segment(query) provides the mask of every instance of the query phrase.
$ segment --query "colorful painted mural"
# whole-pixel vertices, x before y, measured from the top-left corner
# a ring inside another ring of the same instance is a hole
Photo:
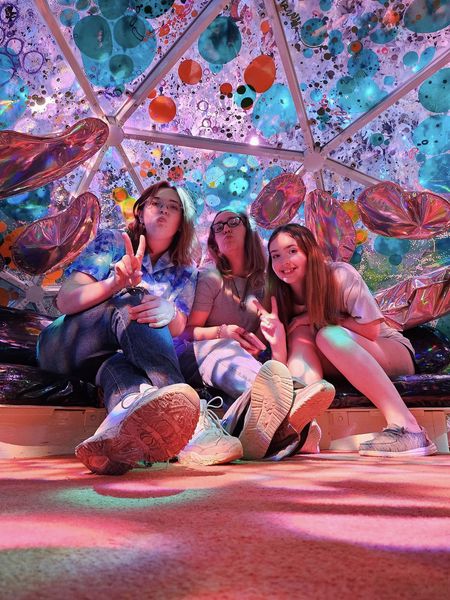
[[[59,136],[85,118],[98,118],[108,124],[110,134],[98,154],[42,186],[5,197],[0,202],[0,305],[33,306],[52,312],[51,295],[61,279],[62,270],[32,278],[19,270],[12,259],[10,246],[28,224],[66,209],[73,198],[88,191],[98,197],[102,209],[100,227],[124,227],[133,200],[143,188],[162,178],[188,187],[196,199],[199,236],[204,238],[212,213],[226,206],[248,210],[266,184],[281,174],[295,173],[303,178],[307,194],[319,189],[313,208],[321,213],[320,198],[327,198],[321,219],[330,230],[330,206],[341,215],[334,230],[336,239],[352,237],[350,262],[359,269],[374,292],[449,263],[449,238],[444,224],[425,239],[391,234],[395,210],[388,226],[369,230],[356,201],[366,188],[390,181],[410,192],[430,191],[448,204],[450,197],[450,1],[417,0],[212,0],[13,0],[0,2],[0,128],[37,136]],[[305,207],[302,203],[292,220],[305,223]],[[29,289],[40,290],[39,303],[30,301]],[[271,231],[259,226],[264,239]]]

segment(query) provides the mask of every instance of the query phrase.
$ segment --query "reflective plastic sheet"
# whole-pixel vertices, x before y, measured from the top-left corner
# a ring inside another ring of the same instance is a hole
[[[366,227],[372,231],[381,235],[400,238],[419,239],[427,239],[444,232],[448,230],[450,219],[450,203],[444,198],[428,191],[418,192],[405,191],[397,184],[390,182],[384,182],[368,188],[359,196],[357,201],[362,220]]]
[[[385,317],[388,324],[397,329],[408,329],[435,319],[450,312],[450,296],[449,292],[450,284],[449,279],[450,269],[447,265],[432,271],[409,279],[396,285],[376,293],[375,297]]]
[[[305,202],[305,224],[313,233],[318,243],[325,255],[330,257],[334,261],[343,261],[348,262],[351,258],[354,252],[356,245],[356,234],[351,217],[344,211],[336,200],[328,193],[324,191],[316,189],[308,193]]]
[[[262,190],[251,206],[251,215],[260,226],[266,229],[274,229],[279,226],[289,223],[293,218],[304,199],[306,190],[303,180],[300,176],[288,173],[276,177],[269,182]]]
[[[91,192],[86,192],[73,200],[67,209],[54,215],[39,220],[26,227],[11,247],[13,260],[19,269],[32,275],[38,275],[61,267],[72,261],[96,235],[100,218],[100,205],[97,198]]]
[[[0,132],[0,199],[36,189],[64,176],[96,153],[106,141],[108,136],[108,125],[100,119],[88,118],[80,121],[63,133],[54,135],[36,136],[6,130]]]

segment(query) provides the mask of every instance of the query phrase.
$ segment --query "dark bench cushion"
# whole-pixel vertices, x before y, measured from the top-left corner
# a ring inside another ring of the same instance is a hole
[[[82,381],[76,378],[57,375],[43,371],[36,366],[5,364],[0,363],[0,404],[14,405],[65,406],[86,406],[97,407],[102,405],[96,386]]]

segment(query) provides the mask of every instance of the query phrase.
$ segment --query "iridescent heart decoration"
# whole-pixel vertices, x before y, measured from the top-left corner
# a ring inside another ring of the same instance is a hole
[[[74,199],[67,209],[56,214],[39,220],[26,227],[12,245],[12,258],[18,269],[32,275],[38,275],[59,268],[73,261],[74,259],[96,235],[100,218],[100,205],[96,196],[88,191]]]
[[[444,198],[428,191],[420,192],[413,192],[405,191],[397,184],[390,182],[384,182],[368,188],[360,195],[357,201],[362,220],[366,227],[374,232],[385,236],[414,239],[427,239],[442,233],[448,229],[450,220],[450,203]]]
[[[389,325],[398,329],[408,329],[435,319],[450,312],[450,267],[444,266],[439,268],[408,279],[375,294],[376,299]]]
[[[299,175],[286,173],[278,176],[271,180],[262,190],[251,206],[250,213],[255,220],[257,224],[266,229],[274,229],[279,226],[289,223],[294,217],[297,211],[304,199],[306,190],[303,180]]]
[[[352,257],[356,247],[356,234],[352,219],[348,214],[332,196],[328,192],[316,189],[308,193],[305,202],[305,224],[312,232],[325,255],[335,261],[343,261],[348,262]]]
[[[63,133],[43,136],[35,136],[7,130],[0,132],[0,199],[38,188],[64,176],[96,153],[107,140],[109,131],[108,126],[104,121],[96,118],[87,118],[80,121]]]

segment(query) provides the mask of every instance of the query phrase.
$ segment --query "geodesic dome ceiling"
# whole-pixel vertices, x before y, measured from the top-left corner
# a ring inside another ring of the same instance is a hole
[[[50,299],[62,277],[61,269],[41,277],[25,276],[11,260],[10,246],[24,226],[65,209],[71,198],[89,190],[101,200],[101,227],[124,227],[132,201],[144,188],[160,179],[187,186],[196,197],[199,238],[203,239],[212,213],[226,206],[247,210],[265,184],[284,172],[301,174],[307,190],[327,190],[350,217],[356,231],[356,248],[351,260],[374,291],[449,262],[449,244],[445,234],[429,239],[396,238],[369,231],[362,223],[355,200],[366,187],[390,180],[409,190],[428,190],[450,199],[450,51],[449,46],[450,2],[421,0],[301,0],[17,0],[0,2],[0,129],[39,135],[60,134],[83,118],[96,117],[108,123],[110,136],[98,153],[69,173],[36,190],[6,198],[0,202],[0,239],[1,243],[0,304],[51,311]],[[303,204],[293,219],[304,223]],[[265,239],[270,231],[260,230]]]

